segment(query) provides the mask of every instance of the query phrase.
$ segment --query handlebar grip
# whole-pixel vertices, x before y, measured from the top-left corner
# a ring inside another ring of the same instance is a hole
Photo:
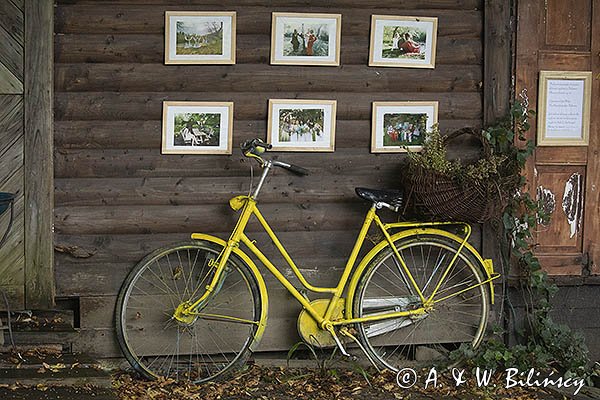
[[[297,175],[301,176],[305,176],[310,174],[310,171],[302,167],[291,164],[285,163],[280,163],[279,165],[284,168]]]

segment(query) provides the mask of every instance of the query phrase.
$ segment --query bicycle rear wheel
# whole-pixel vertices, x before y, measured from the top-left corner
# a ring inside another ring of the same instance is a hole
[[[419,368],[451,364],[450,353],[462,344],[467,344],[473,348],[477,347],[485,334],[489,307],[489,297],[485,283],[435,304],[432,310],[423,315],[356,324],[359,336],[370,356],[383,367],[395,371],[405,367]],[[382,313],[421,308],[422,303],[391,247],[387,245],[364,270],[355,290],[353,308],[354,316],[359,317]],[[442,236],[430,234],[402,238],[394,243],[425,298],[431,294],[459,248],[459,243]],[[438,290],[434,299],[441,299],[484,281],[480,264],[467,248],[463,248]]]
[[[243,364],[247,358],[261,319],[261,296],[255,276],[247,265],[234,255],[230,257],[217,287],[202,306],[198,315],[183,323],[173,318],[174,311],[183,302],[198,299],[212,279],[215,271],[212,261],[216,260],[224,247],[213,243],[199,241],[174,245],[159,249],[147,256],[134,267],[125,280],[118,296],[116,310],[117,337],[122,351],[134,369],[144,376],[151,379],[161,377],[198,382],[214,380]]]

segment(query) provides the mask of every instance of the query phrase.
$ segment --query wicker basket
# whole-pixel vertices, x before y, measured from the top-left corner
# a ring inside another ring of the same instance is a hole
[[[499,218],[508,201],[518,184],[519,178],[518,171],[514,171],[515,167],[507,163],[503,166],[500,179],[491,179],[486,181],[464,178],[459,181],[456,177],[446,175],[430,169],[411,163],[408,168],[409,173],[404,176],[404,184],[409,194],[408,200],[418,208],[425,208],[426,214],[436,220],[447,220],[480,223]],[[444,139],[444,145],[462,135],[467,134],[477,137],[481,142],[483,149],[483,156],[487,158],[492,156],[492,151],[487,141],[482,137],[482,133],[469,128],[464,128],[447,135]]]

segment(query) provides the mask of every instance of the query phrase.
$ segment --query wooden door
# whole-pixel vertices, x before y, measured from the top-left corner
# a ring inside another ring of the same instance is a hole
[[[519,0],[517,36],[516,85],[518,94],[525,88],[531,109],[537,109],[539,71],[592,71],[592,78],[590,140],[588,146],[572,146],[538,147],[527,169],[529,191],[543,199],[545,209],[553,214],[551,221],[547,226],[540,226],[536,234],[536,252],[544,268],[552,275],[584,275],[600,273],[598,265],[600,258],[600,103],[598,99],[600,94],[600,0]],[[536,137],[536,124],[532,118],[531,139]]]
[[[14,213],[14,221],[8,240],[0,250],[0,289],[7,294],[11,308],[19,309],[24,307],[25,280],[24,275],[24,217],[23,213],[24,197],[23,185],[24,175],[23,152],[24,148],[23,113],[24,109],[23,100],[23,84],[24,80],[23,55],[24,31],[23,4],[19,2],[4,1],[0,3],[0,191],[14,193],[18,195],[15,202]],[[0,238],[4,233],[10,220],[10,210],[0,217]],[[5,309],[5,302],[0,295],[0,309]]]

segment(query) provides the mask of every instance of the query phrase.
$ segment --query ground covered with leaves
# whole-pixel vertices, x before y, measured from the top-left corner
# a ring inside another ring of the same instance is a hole
[[[451,372],[438,374],[437,387],[425,387],[427,371],[420,375],[415,385],[410,388],[404,389],[399,386],[395,374],[388,372],[342,369],[301,369],[252,366],[225,381],[197,385],[166,380],[149,382],[126,373],[116,374],[114,383],[121,400],[186,400],[269,399],[304,399],[309,400],[332,399],[340,400],[349,399],[367,399],[371,400],[406,399],[418,400],[425,399],[519,399],[530,400],[563,398],[546,389],[534,388],[504,388],[501,375],[497,374],[487,387],[478,387],[474,379],[470,379],[459,387],[455,385]]]

